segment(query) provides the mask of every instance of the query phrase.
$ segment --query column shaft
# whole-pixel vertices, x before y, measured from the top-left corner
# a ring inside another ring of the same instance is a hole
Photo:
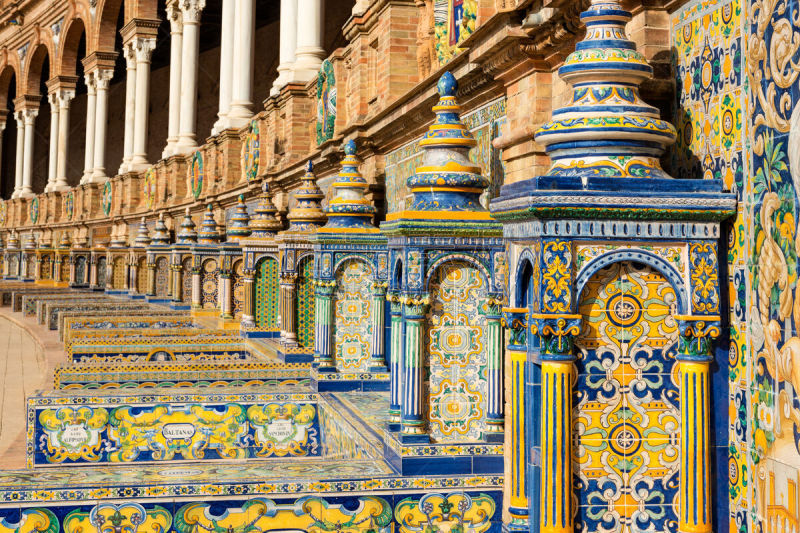
[[[291,71],[295,58],[295,51],[297,44],[297,0],[281,0],[280,10],[279,57],[278,76],[271,89],[271,95],[276,95],[280,90],[291,78]]]
[[[252,82],[253,60],[253,40],[255,28],[255,4],[253,0],[236,0],[236,14],[234,58],[234,64],[232,84],[232,98],[228,115],[229,127],[241,128],[252,118]]]
[[[181,86],[183,33],[182,14],[175,1],[167,5],[167,15],[170,22],[171,38],[170,45],[169,112],[167,145],[161,157],[168,157],[173,154],[179,138],[180,126]]]
[[[399,424],[401,420],[401,398],[403,393],[402,386],[402,381],[404,346],[402,304],[397,300],[397,296],[393,296],[391,300],[391,328],[390,351],[390,374],[391,378],[390,387],[390,406],[389,411],[390,423]]]
[[[496,313],[487,316],[487,395],[487,433],[486,438],[502,441],[504,433],[503,356],[503,329],[498,308]],[[490,303],[489,309],[493,308]]]
[[[147,295],[152,296],[156,296],[155,277],[155,270],[156,266],[155,263],[148,263],[147,266],[148,271],[147,274],[148,275],[147,282]]]
[[[321,0],[298,0],[297,19],[297,46],[295,52],[295,60],[293,66],[293,81],[305,82],[315,77],[318,72],[325,55],[322,43],[323,4]]]
[[[96,126],[95,127],[96,113],[96,83],[95,72],[90,72],[85,75],[85,80],[87,87],[87,109],[84,163],[84,172],[81,180],[81,184],[88,183],[93,173],[94,155],[94,141]]]
[[[24,122],[25,126],[24,139],[24,147],[23,182],[20,196],[27,197],[33,196],[32,185],[34,138],[35,119],[38,114],[38,109],[33,109],[29,108],[24,110]]]
[[[181,0],[181,5],[183,21],[183,34],[181,68],[181,96],[180,119],[180,131],[178,149],[181,153],[193,152],[197,148],[196,137],[196,122],[197,88],[199,45],[199,25],[201,13],[205,5],[205,0]]]
[[[105,158],[108,102],[108,91],[109,83],[113,75],[113,69],[99,69],[96,73],[96,104],[94,158],[92,182],[102,182],[107,179],[105,168]]]
[[[315,324],[315,354],[319,368],[323,368],[329,370],[333,370],[335,366],[332,341],[333,329],[332,296],[334,287],[329,285],[317,286],[316,295]]]
[[[402,437],[418,439],[426,435],[426,422],[424,410],[424,363],[423,359],[424,349],[424,325],[426,305],[410,302],[405,306],[405,333],[404,384],[402,407]]]
[[[24,152],[24,137],[25,133],[24,116],[23,112],[21,110],[15,112],[15,118],[17,130],[16,149],[15,172],[15,187],[12,198],[18,198],[22,190],[23,180]]]
[[[572,490],[571,467],[571,448],[572,361],[545,361],[542,365],[542,400],[541,411],[542,437],[540,523],[539,530],[543,533],[572,533],[573,529],[571,507]]]
[[[233,319],[232,306],[232,280],[229,274],[221,278],[223,291],[220,294],[221,302],[218,303],[221,311],[221,317],[224,319]]]
[[[243,326],[251,327],[255,327],[254,291],[255,281],[253,277],[253,273],[246,273],[243,280],[244,286],[244,299],[243,310],[241,320]]]
[[[222,9],[222,20],[220,54],[219,104],[218,119],[214,125],[212,133],[216,134],[228,128],[228,115],[231,105],[234,70],[234,51],[237,38],[235,29],[237,16],[236,11],[236,0],[223,0]]]
[[[59,93],[59,120],[58,143],[57,168],[56,173],[57,178],[55,190],[64,190],[68,188],[67,175],[66,176],[68,158],[70,118],[70,103],[75,94],[73,90],[61,90]]]
[[[55,185],[57,176],[58,141],[59,129],[59,101],[57,92],[50,92],[48,95],[48,101],[50,105],[51,113],[49,143],[48,174],[48,180],[45,188],[45,192],[50,192]]]
[[[147,158],[147,137],[149,105],[150,58],[155,45],[155,38],[149,37],[136,37],[134,40],[136,51],[136,100],[134,118],[134,137],[133,152],[128,171],[144,171],[149,165]]]
[[[372,339],[372,350],[370,366],[370,371],[375,372],[387,372],[384,345],[385,309],[385,289],[381,286],[373,288],[372,301],[372,324],[373,328]]]
[[[125,119],[124,130],[123,153],[123,159],[119,171],[120,174],[128,172],[133,153],[135,126],[136,88],[136,56],[135,47],[133,42],[129,42],[124,47],[124,52],[126,63]]]
[[[201,275],[199,270],[192,273],[192,309],[202,309],[201,279]]]

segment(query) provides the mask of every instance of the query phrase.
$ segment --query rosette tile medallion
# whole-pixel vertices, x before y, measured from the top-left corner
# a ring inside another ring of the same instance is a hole
[[[460,105],[456,102],[457,82],[451,72],[444,72],[437,85],[440,97],[433,109],[437,116],[419,144],[424,153],[422,164],[408,180],[407,184],[413,195],[413,202],[407,210],[387,215],[387,223],[382,229],[391,231],[394,227],[419,226],[454,227],[476,229],[470,223],[493,222],[489,213],[480,201],[481,194],[489,185],[489,180],[481,174],[481,168],[470,160],[469,151],[478,143],[460,119]]]
[[[372,219],[376,210],[369,200],[365,198],[365,193],[369,186],[358,170],[359,160],[356,154],[356,142],[351,139],[344,144],[344,150],[345,156],[341,163],[342,168],[337,178],[331,185],[334,196],[330,201],[326,212],[328,219],[327,223],[318,233],[358,232],[363,233],[378,233],[379,229],[373,225]]]
[[[186,208],[184,217],[181,223],[180,228],[181,228],[176,237],[177,244],[192,244],[197,242],[198,235],[195,229],[195,225],[189,212],[189,208]]]
[[[254,210],[254,216],[250,223],[251,232],[250,239],[273,239],[276,233],[283,228],[280,222],[276,217],[277,209],[272,202],[269,192],[269,184],[265,181],[262,185],[262,193],[259,202]]]
[[[659,119],[658,109],[645,103],[639,96],[639,84],[652,77],[653,70],[643,55],[635,49],[635,44],[626,38],[625,25],[631,18],[631,14],[621,8],[618,0],[593,0],[589,9],[581,14],[581,19],[587,27],[586,37],[567,58],[559,71],[559,76],[573,86],[572,98],[568,105],[554,111],[552,120],[541,127],[535,134],[535,140],[544,145],[553,162],[547,176],[647,177],[668,178],[658,161],[667,146],[675,142],[676,132],[671,123]]]
[[[231,217],[230,222],[226,230],[226,233],[228,241],[238,241],[243,238],[247,237],[251,234],[251,230],[249,226],[250,219],[244,199],[244,195],[238,195],[238,202]]]
[[[288,212],[287,219],[291,222],[287,232],[303,232],[314,231],[325,223],[326,217],[321,206],[321,201],[324,197],[324,194],[316,183],[316,178],[313,172],[313,165],[311,161],[308,161],[305,174],[301,177],[301,185],[294,196],[296,202],[293,208]]]

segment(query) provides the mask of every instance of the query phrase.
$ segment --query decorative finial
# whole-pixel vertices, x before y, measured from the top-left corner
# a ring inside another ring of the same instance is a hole
[[[149,234],[149,230],[146,221],[145,217],[142,217],[138,226],[137,233],[134,242],[135,247],[145,248],[151,243],[151,239]]]
[[[653,69],[625,34],[625,25],[631,18],[631,13],[622,9],[619,0],[593,0],[589,9],[580,15],[587,28],[586,36],[576,47],[576,51],[569,55],[559,70],[559,77],[573,85],[572,99],[566,106],[554,111],[552,120],[541,127],[535,134],[536,141],[543,144],[553,163],[546,176],[621,178],[670,178],[660,165],[659,158],[676,137],[675,128],[668,122],[661,120],[659,110],[643,101],[639,94],[639,84],[652,77]]]
[[[8,239],[7,248],[10,249],[20,249],[20,241],[19,236],[16,230],[12,230],[10,235]]]
[[[262,194],[259,202],[254,210],[254,216],[250,223],[251,232],[250,239],[270,239],[274,237],[276,232],[282,230],[282,225],[275,216],[278,211],[272,202],[269,192],[269,185],[267,181],[262,182]]]
[[[170,234],[164,220],[164,213],[161,212],[155,224],[154,231],[150,245],[153,246],[164,246],[170,244]]]
[[[437,85],[441,97],[433,108],[437,116],[419,144],[424,153],[423,162],[407,182],[413,196],[412,204],[408,209],[397,214],[394,219],[417,220],[416,224],[434,226],[436,218],[429,212],[448,212],[447,219],[474,222],[493,222],[488,212],[480,203],[480,196],[489,184],[488,178],[482,176],[480,167],[470,160],[469,151],[478,143],[460,119],[460,107],[456,99],[457,83],[451,72],[444,72]]]
[[[219,243],[220,237],[216,221],[214,217],[213,207],[209,202],[198,232],[198,244],[210,245]]]
[[[301,178],[301,185],[297,190],[294,195],[296,202],[294,206],[288,213],[287,218],[290,222],[290,226],[287,231],[290,232],[304,232],[313,231],[324,224],[326,219],[325,215],[322,210],[321,201],[324,197],[324,195],[317,185],[312,163],[309,159],[306,166],[306,172]]]
[[[330,201],[326,213],[328,217],[328,223],[320,230],[320,233],[359,232],[376,233],[380,230],[372,224],[372,217],[377,209],[363,196],[369,185],[361,175],[358,169],[360,161],[355,154],[357,150],[355,141],[351,139],[343,145],[345,156],[341,162],[342,168],[337,178],[331,185],[333,197]]]
[[[61,234],[58,246],[61,249],[67,249],[71,248],[72,243],[69,234],[69,230],[64,230]]]
[[[238,195],[238,202],[231,217],[230,222],[226,230],[226,234],[229,241],[238,241],[249,236],[251,234],[251,230],[249,226],[250,219],[244,199],[244,195]]]
[[[190,209],[187,207],[182,221],[180,227],[181,228],[176,237],[176,242],[179,244],[191,244],[197,242],[197,233],[195,230],[195,225],[190,214]]]

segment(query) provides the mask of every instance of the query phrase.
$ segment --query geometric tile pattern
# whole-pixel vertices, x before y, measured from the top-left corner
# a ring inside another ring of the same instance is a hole
[[[242,314],[244,303],[244,292],[245,288],[243,270],[244,260],[238,260],[233,265],[231,280],[231,286],[233,301],[232,311],[235,319],[240,319]]]
[[[167,296],[169,287],[169,262],[167,258],[163,256],[156,258],[155,265],[155,295],[160,298],[164,298]]]
[[[255,288],[255,318],[256,326],[260,328],[277,328],[279,281],[279,273],[277,260],[271,257],[264,257],[258,262],[256,267]]]
[[[368,265],[363,260],[349,259],[340,266],[336,274],[336,291],[334,295],[334,344],[336,352],[334,358],[337,370],[341,372],[368,372],[372,350],[372,289],[373,279]]]
[[[438,442],[465,442],[479,440],[486,427],[487,391],[488,385],[484,369],[487,363],[487,331],[485,315],[481,311],[488,298],[487,281],[479,270],[464,262],[452,261],[444,264],[436,271],[430,285],[431,303],[426,321],[427,327],[426,359],[430,369],[429,384],[429,414],[431,439]]]
[[[191,303],[192,299],[192,281],[193,275],[191,270],[192,266],[192,260],[191,255],[183,259],[182,264],[181,276],[182,276],[182,289],[181,301],[184,303]]]
[[[140,257],[137,262],[136,285],[136,290],[137,294],[142,295],[146,294],[147,288],[147,279],[148,275],[147,268],[147,262],[146,257]]]
[[[201,272],[201,301],[203,309],[217,309],[218,280],[217,277],[218,272],[217,265],[217,261],[213,259],[208,259],[202,263]]]
[[[582,331],[576,340],[578,373],[573,402],[573,439],[574,485],[580,507],[576,524],[581,531],[624,530],[672,531],[677,521],[676,509],[677,503],[680,413],[675,355],[678,332],[673,315],[676,310],[676,295],[668,281],[652,267],[626,262],[616,263],[597,272],[586,284],[579,309],[583,319]]]
[[[300,347],[307,348],[313,348],[314,344],[315,310],[315,298],[313,280],[314,262],[312,257],[307,257],[303,259],[298,267],[297,294],[297,341]]]
[[[124,289],[126,276],[125,260],[122,256],[118,256],[113,259],[112,266],[112,286],[114,290],[120,290]]]

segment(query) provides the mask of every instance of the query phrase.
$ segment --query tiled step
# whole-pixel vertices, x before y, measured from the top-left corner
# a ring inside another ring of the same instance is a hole
[[[97,301],[87,300],[77,300],[70,303],[58,303],[50,302],[45,304],[44,319],[42,323],[52,330],[57,330],[60,326],[60,314],[67,312],[104,311],[125,310],[146,310],[151,309],[151,305],[140,302],[133,302],[125,300]]]
[[[77,363],[62,365],[55,369],[54,384],[56,389],[72,390],[76,389],[147,388],[172,388],[195,387],[203,388],[238,387],[258,388],[259,393],[279,389],[305,392],[310,391],[309,364],[291,364],[269,361],[213,361],[184,363],[170,362],[143,362],[126,364],[88,363]]]
[[[110,322],[121,325],[126,324],[132,328],[136,325],[145,325],[156,322],[167,322],[171,320],[192,322],[185,311],[176,311],[161,309],[149,309],[129,309],[82,311],[77,312],[69,311],[61,312],[59,318],[59,338],[63,341],[67,341],[66,334],[70,329],[91,329]]]
[[[244,393],[234,388],[218,390],[108,391],[56,391],[30,397],[28,403],[27,465],[34,468],[62,465],[78,466],[132,463],[178,464],[201,461],[261,459],[287,457],[326,457],[332,459],[380,458],[378,450],[367,440],[357,434],[352,425],[329,407],[328,401],[313,393],[284,392],[264,393]]]

